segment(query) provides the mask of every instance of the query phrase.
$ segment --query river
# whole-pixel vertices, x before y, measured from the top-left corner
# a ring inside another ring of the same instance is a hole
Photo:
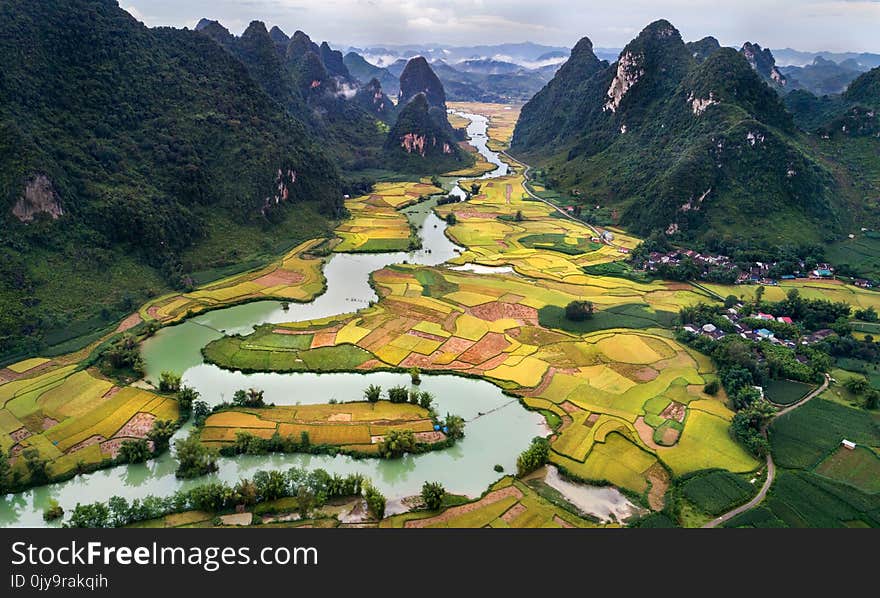
[[[421,389],[433,393],[438,414],[455,413],[467,419],[466,437],[450,449],[390,460],[304,455],[244,456],[220,459],[218,473],[185,482],[174,477],[175,461],[170,451],[146,464],[118,466],[73,478],[68,481],[9,496],[0,501],[0,526],[43,526],[42,513],[52,498],[69,511],[78,503],[101,502],[114,495],[132,499],[148,495],[167,496],[176,491],[215,480],[233,483],[258,471],[293,467],[323,468],[332,473],[359,473],[369,476],[393,506],[406,496],[417,494],[425,481],[440,481],[449,492],[477,496],[502,475],[493,469],[500,464],[506,473],[514,473],[516,458],[535,436],[549,433],[542,416],[524,409],[519,403],[488,382],[449,375],[423,375]],[[334,254],[327,259],[324,270],[328,290],[310,303],[291,303],[286,311],[278,301],[261,301],[209,312],[162,330],[142,345],[148,380],[157,380],[160,372],[168,369],[182,374],[184,384],[194,387],[210,405],[229,400],[236,389],[253,387],[264,391],[266,402],[281,404],[342,402],[361,400],[364,387],[374,383],[386,388],[411,382],[408,374],[382,373],[358,374],[268,373],[246,374],[224,370],[203,362],[200,349],[223,334],[248,333],[258,324],[301,321],[354,312],[379,299],[368,283],[370,273],[392,264],[405,262],[429,266],[441,265],[462,251],[444,233],[447,224],[433,213],[433,200],[403,210],[419,229],[423,248],[414,252],[375,254]],[[487,147],[488,119],[482,115],[461,114],[472,121],[468,129],[471,143],[497,169],[479,178],[494,178],[508,174],[508,166]],[[189,433],[186,426],[176,437]],[[460,186],[452,191],[463,196]]]

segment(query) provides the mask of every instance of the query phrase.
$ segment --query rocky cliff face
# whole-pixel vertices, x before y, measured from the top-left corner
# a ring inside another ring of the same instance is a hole
[[[385,146],[385,151],[394,167],[406,171],[439,173],[460,168],[468,159],[450,134],[447,121],[445,128],[437,119],[436,115],[431,113],[437,109],[429,105],[425,94],[418,94],[401,108],[396,122],[389,132]]]
[[[64,212],[57,194],[51,181],[43,174],[39,174],[32,177],[26,184],[22,195],[13,207],[12,214],[22,222],[31,222],[39,214],[46,214],[54,220],[62,216]]]
[[[760,45],[751,42],[747,42],[742,47],[741,52],[753,69],[773,88],[778,90],[782,90],[786,88],[788,84],[788,80],[779,70],[775,64],[775,59],[772,53],[769,49],[762,49]]]

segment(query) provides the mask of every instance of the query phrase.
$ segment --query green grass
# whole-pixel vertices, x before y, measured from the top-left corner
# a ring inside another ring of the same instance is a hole
[[[598,243],[594,243],[586,238],[578,238],[576,245],[565,243],[566,235],[554,233],[545,233],[525,236],[519,239],[519,243],[528,248],[550,250],[573,256],[579,255],[600,249],[602,245]]]
[[[619,328],[644,329],[670,326],[675,316],[672,312],[654,311],[645,304],[639,304],[633,303],[598,309],[590,319],[583,321],[573,321],[565,318],[565,307],[550,305],[544,307],[539,310],[539,323],[544,327],[564,330],[572,332],[587,333],[601,330]]]
[[[797,469],[809,469],[838,447],[843,439],[848,439],[857,443],[872,446],[880,446],[880,427],[869,412],[859,409],[850,408],[818,397],[794,411],[777,419],[770,427],[770,440],[774,459],[778,466]]]
[[[806,396],[815,386],[801,382],[780,379],[778,380],[772,380],[764,386],[766,396],[770,401],[779,405],[790,405],[797,402]]]
[[[712,516],[719,515],[733,508],[745,503],[756,494],[757,488],[753,485],[748,483],[742,476],[724,471],[714,471],[709,473],[695,476],[690,478],[682,484],[681,491],[683,496],[698,509]]]
[[[853,331],[860,332],[873,335],[880,335],[880,322],[867,322],[855,321],[850,324]]]

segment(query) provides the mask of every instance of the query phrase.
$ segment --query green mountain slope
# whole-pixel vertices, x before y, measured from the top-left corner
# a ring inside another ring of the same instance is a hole
[[[617,63],[607,66],[597,60],[587,39],[579,43],[568,63],[538,96],[524,108],[513,138],[513,151],[544,170],[548,183],[558,191],[571,192],[572,202],[611,209],[612,219],[642,234],[661,230],[680,239],[723,237],[749,243],[809,242],[838,235],[847,210],[835,199],[835,177],[824,161],[814,156],[779,99],[740,52],[722,47],[705,56],[693,46],[686,46],[677,30],[665,20],[652,23],[624,49]]]
[[[238,39],[216,21],[203,20],[199,27],[200,33],[211,38],[243,63],[254,80],[273,98],[299,119],[318,137],[325,141],[325,150],[348,169],[372,168],[380,166],[384,133],[375,115],[360,103],[352,101],[361,87],[350,74],[340,52],[331,49],[326,42],[319,46],[302,31],[298,31],[286,41],[287,35],[275,26],[270,34],[263,22],[253,21]]]
[[[60,0],[56,2],[7,1],[0,4],[0,258],[0,356],[41,347],[110,324],[151,294],[190,283],[190,273],[278,250],[305,236],[319,234],[341,207],[339,175],[307,130],[255,84],[242,64],[204,35],[186,30],[147,29],[110,0]]]

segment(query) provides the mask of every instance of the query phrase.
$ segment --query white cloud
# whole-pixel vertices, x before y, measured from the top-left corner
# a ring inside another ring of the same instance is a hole
[[[806,50],[856,50],[880,52],[880,36],[875,35],[880,16],[880,2],[873,0],[741,0],[721,4],[715,0],[599,0],[450,0],[185,0],[135,0],[138,6],[129,12],[151,25],[193,26],[201,17],[216,18],[237,34],[254,18],[279,27],[290,33],[300,28],[316,39],[360,46],[435,42],[462,45],[471,45],[530,40],[549,44],[571,46],[585,34],[599,47],[621,47],[651,21],[664,17],[678,27],[686,39],[696,39],[714,34],[723,44],[738,45],[749,39],[770,47],[793,47]]]

